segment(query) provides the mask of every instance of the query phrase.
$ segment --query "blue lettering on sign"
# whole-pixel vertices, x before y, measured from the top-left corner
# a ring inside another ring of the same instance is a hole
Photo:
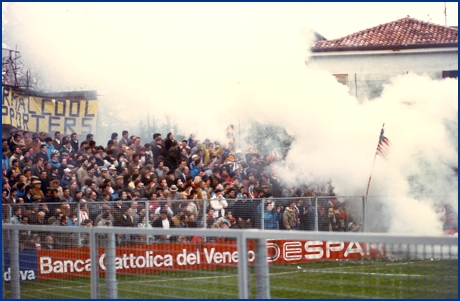
[[[36,124],[35,126],[36,130],[34,131],[38,132],[40,128],[40,119],[44,119],[46,117],[38,115],[33,115],[30,117],[36,118]]]
[[[75,132],[74,128],[76,125],[76,118],[69,117],[65,117],[64,122],[64,133],[71,133]]]
[[[54,115],[57,116],[63,117],[66,116],[66,100],[61,100],[57,99],[55,103],[55,110]],[[62,111],[59,111],[59,104],[62,104]]]
[[[80,115],[80,101],[78,100],[70,100],[69,116],[72,117],[79,117]]]
[[[11,104],[9,100],[9,96],[10,88],[8,87],[4,87],[3,91],[3,95],[2,104],[3,106],[8,105],[6,106],[11,106]]]
[[[87,100],[83,100],[86,102],[85,111],[85,117],[95,117],[95,114],[90,114],[88,113],[89,107],[89,100],[85,99]]]
[[[45,110],[46,103],[52,103],[52,100],[43,98],[42,100],[41,107],[41,115],[50,116],[51,116],[51,113],[47,113]]]
[[[59,129],[55,129],[52,127],[59,127],[60,125],[60,123],[52,122],[55,121],[59,122],[61,118],[59,117],[50,116],[49,118],[48,131],[51,132],[57,131]]]
[[[33,101],[29,95],[28,98],[28,112],[31,114],[37,114],[37,112],[32,110],[31,106],[30,105],[31,101]]]
[[[38,274],[37,251],[33,250],[27,250],[19,253],[19,259],[20,281],[30,281],[37,280]],[[10,253],[5,252],[3,257],[4,263],[3,277],[4,281],[8,282],[12,281],[11,280]]]

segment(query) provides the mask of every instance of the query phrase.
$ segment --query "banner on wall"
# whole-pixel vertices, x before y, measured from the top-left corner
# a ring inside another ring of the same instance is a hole
[[[33,281],[38,279],[37,262],[37,251],[33,250],[25,250],[19,253],[19,263],[20,281]],[[11,282],[11,266],[10,253],[6,252],[3,257],[3,280],[7,282]]]
[[[78,134],[83,134],[94,133],[97,121],[98,103],[95,91],[88,91],[53,93],[44,93],[27,90],[22,90],[7,86],[2,86],[2,124],[31,132],[39,132],[52,133],[59,131],[64,135],[69,135],[74,132]]]
[[[218,267],[237,267],[238,261],[238,253],[236,241],[230,242],[195,244],[190,243],[158,244],[116,247],[115,267],[118,274],[137,274],[141,273],[148,274],[174,270],[185,270],[214,269]],[[384,257],[385,253],[384,244],[373,244],[354,242],[316,241],[300,241],[268,240],[267,245],[268,264],[304,263],[321,260],[336,260]],[[72,249],[50,250],[41,250],[37,252],[37,260],[38,280],[67,278],[78,276],[90,276],[92,266],[97,266],[101,275],[105,275],[106,267],[106,256],[104,247],[98,250],[98,258],[96,263],[91,263],[89,248]],[[248,261],[252,265],[255,261],[254,241],[248,241]]]

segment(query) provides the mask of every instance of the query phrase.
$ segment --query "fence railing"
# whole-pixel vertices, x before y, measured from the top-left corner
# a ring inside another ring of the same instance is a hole
[[[3,290],[5,298],[62,298],[62,295],[53,295],[59,287],[65,287],[73,297],[92,298],[215,298],[219,297],[247,299],[253,297],[261,299],[276,297],[295,298],[302,296],[381,298],[410,297],[422,298],[433,295],[455,298],[458,294],[457,287],[458,237],[424,237],[409,235],[296,231],[263,231],[256,229],[218,229],[160,228],[82,227],[32,226],[3,224],[3,231],[10,239],[3,244]],[[27,253],[20,239],[20,233],[29,231],[34,232],[47,231],[69,235],[89,235],[89,246],[81,248],[48,250],[44,248]],[[166,236],[207,237],[207,242],[189,242],[119,245],[116,238],[119,234],[138,236],[158,235]],[[441,287],[430,286],[438,277],[442,283]],[[337,281],[336,287],[319,288]],[[420,286],[421,292],[413,291],[414,284]],[[318,262],[323,262],[322,266],[313,266]],[[35,265],[36,271],[29,267]]]
[[[129,206],[136,201],[139,205],[139,210],[145,209],[145,218],[144,223],[146,226],[152,223],[152,208],[157,209],[162,204],[182,204],[185,208],[188,200],[150,200],[143,198],[133,200],[124,200],[116,202],[107,202],[101,201],[81,203],[82,202],[55,203],[46,202],[34,203],[10,204],[2,204],[2,211],[4,212],[6,221],[10,223],[14,207],[21,206],[25,209],[31,208],[35,206],[45,205],[56,208],[64,204],[71,206],[71,213],[75,213],[77,218],[77,224],[81,224],[81,212],[83,206],[104,205],[108,205],[112,207],[117,203]],[[367,206],[364,197],[330,196],[321,196],[319,197],[303,197],[275,198],[276,206],[283,206],[291,200],[303,200],[310,208],[310,213],[307,221],[311,224],[310,231],[320,231],[320,227],[321,217],[318,209],[321,207],[321,202],[332,199],[340,199],[345,200],[344,205],[353,204],[353,206],[348,210],[344,230],[348,230],[346,225],[351,217],[357,222],[361,224],[361,231],[366,232],[366,211]],[[266,205],[269,199],[263,198],[256,198],[254,199],[246,199],[245,202],[251,202],[253,205],[251,209],[253,212],[252,218],[253,220],[251,228],[256,229],[268,229],[265,220],[264,215],[267,210],[264,205]],[[194,200],[195,203],[200,203],[197,219],[198,227],[206,227],[206,209],[210,204],[210,200],[202,199],[204,200]],[[226,210],[230,210],[235,208],[228,207]],[[154,208],[151,204],[155,204]]]

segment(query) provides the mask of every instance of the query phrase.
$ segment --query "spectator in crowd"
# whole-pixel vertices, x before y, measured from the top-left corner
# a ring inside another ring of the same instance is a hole
[[[216,220],[214,216],[214,209],[210,206],[208,206],[206,211],[206,215],[203,219],[201,223],[201,226],[204,227],[204,226],[207,228],[213,228],[213,227],[216,222]]]
[[[52,236],[51,235],[47,235],[45,238],[44,243],[42,246],[42,249],[46,250],[50,250],[55,248],[54,245],[54,240]]]
[[[97,143],[92,134],[87,135],[87,140],[80,143],[77,132],[61,139],[61,133],[54,132],[52,138],[45,133],[32,134],[32,140],[24,142],[24,147],[19,146],[21,133],[15,130],[10,141],[6,138],[2,139],[2,167],[4,175],[2,199],[4,206],[22,204],[36,207],[27,207],[21,212],[22,220],[29,220],[30,224],[44,224],[52,215],[60,224],[62,215],[54,216],[55,210],[60,207],[65,216],[75,214],[77,221],[69,220],[66,225],[77,224],[81,226],[99,225],[104,213],[110,211],[110,219],[115,226],[137,226],[147,218],[151,224],[160,222],[167,224],[159,212],[166,212],[166,221],[174,216],[178,226],[189,227],[223,227],[248,229],[259,228],[263,216],[265,229],[283,228],[310,231],[314,229],[316,209],[319,213],[318,228],[323,231],[356,231],[360,226],[348,226],[349,217],[344,206],[335,198],[332,183],[324,183],[320,185],[296,186],[283,182],[273,163],[282,158],[274,150],[261,154],[256,148],[248,149],[246,158],[241,150],[234,151],[234,145],[228,143],[222,144],[205,139],[200,140],[192,133],[187,141],[178,135],[180,146],[171,131],[163,142],[161,133],[154,133],[152,142],[141,145],[141,136],[131,135],[125,129],[120,138],[117,133],[112,133],[106,147]],[[449,213],[443,213],[441,218],[446,230],[457,229],[456,213],[449,208]],[[332,197],[318,202],[318,208],[313,207],[315,195],[320,193],[316,186],[324,186],[324,195]],[[117,236],[117,245],[132,243],[131,237]],[[4,220],[12,219],[14,223],[19,218],[11,212],[3,212]],[[141,208],[139,198],[146,198],[149,214],[145,216],[145,208]],[[284,197],[297,198],[294,203],[285,204],[277,198]],[[81,189],[87,192],[83,200]],[[41,240],[44,244],[46,235],[41,235]],[[47,206],[43,201],[52,202]],[[81,241],[85,246],[89,241]],[[56,245],[60,238],[55,238]]]
[[[22,222],[22,207],[20,206],[15,206],[17,207],[13,207],[13,215],[10,222],[13,224],[21,224]]]
[[[327,211],[328,212],[325,212],[321,219],[321,231],[335,232],[340,230],[340,223],[339,219],[334,211],[334,208],[330,207],[329,207]]]
[[[281,213],[281,207],[276,207],[274,201],[270,200],[269,200],[264,204],[265,209],[264,214],[264,228],[267,229],[276,230],[274,229],[279,229],[279,222],[282,218],[283,217],[283,213]]]
[[[152,227],[157,228],[169,229],[174,227],[174,224],[166,209],[161,209],[159,213],[159,217],[154,220],[152,224]],[[154,239],[158,242],[170,242],[171,236],[172,235],[156,235]]]
[[[348,224],[348,231],[351,232],[361,232],[361,226],[357,225],[356,222],[352,221],[351,220]]]
[[[223,191],[220,189],[216,189],[215,192],[214,196],[210,199],[210,204],[211,206],[214,210],[214,218],[218,219],[223,216],[225,215],[225,210],[228,206],[228,204],[224,196],[223,195]]]
[[[289,200],[289,206],[285,208],[282,219],[283,221],[283,225],[285,230],[296,230],[297,225],[298,221],[298,212],[296,208],[296,201],[294,200]]]

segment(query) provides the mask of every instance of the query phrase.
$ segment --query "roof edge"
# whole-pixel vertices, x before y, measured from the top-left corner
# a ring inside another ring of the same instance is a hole
[[[361,51],[384,50],[397,50],[416,49],[433,48],[437,48],[458,47],[458,43],[447,43],[445,44],[420,44],[404,45],[406,46],[400,45],[396,45],[390,46],[392,45],[380,46],[367,46],[345,47],[318,48],[312,47],[310,49],[311,52],[328,52],[351,51]]]

